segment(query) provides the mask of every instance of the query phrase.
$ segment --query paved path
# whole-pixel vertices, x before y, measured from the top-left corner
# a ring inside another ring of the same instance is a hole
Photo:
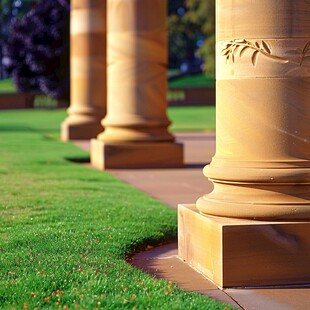
[[[212,190],[212,185],[203,174],[203,167],[210,162],[214,153],[215,145],[215,138],[214,134],[208,133],[183,133],[177,135],[177,140],[183,143],[185,147],[184,159],[185,163],[185,169],[143,169],[133,170],[119,169],[109,170],[110,173],[119,178],[174,208],[180,203],[194,203],[202,195]]]
[[[275,310],[310,309],[310,286],[271,288],[243,288],[222,290],[180,260],[177,255],[177,244],[171,244],[140,253],[134,257],[132,263],[155,276],[173,281],[186,290],[196,291],[241,309]],[[215,150],[215,136],[211,133],[179,133],[175,135],[178,141],[184,143],[185,149],[185,168],[179,169],[121,169],[107,170],[111,174],[156,198],[174,208],[180,203],[194,203],[196,199],[212,190],[212,185],[203,175],[202,170],[204,165],[210,162]],[[89,141],[77,141],[76,144],[89,151]]]

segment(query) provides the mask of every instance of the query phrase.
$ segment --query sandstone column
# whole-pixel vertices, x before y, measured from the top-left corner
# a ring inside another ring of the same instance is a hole
[[[62,123],[61,130],[61,140],[88,139],[95,137],[103,128],[100,123],[106,112],[106,0],[71,0],[70,29],[70,36],[71,54],[70,58],[71,66],[71,103],[68,111],[69,117]]]
[[[94,166],[100,169],[111,168],[182,166],[182,145],[175,143],[173,135],[169,133],[167,129],[170,123],[166,114],[166,108],[167,78],[166,73],[167,59],[166,0],[107,0],[107,38],[108,84],[107,115],[102,122],[105,129],[91,144],[91,161]]]
[[[196,206],[180,206],[180,256],[196,267],[201,263],[203,272],[221,286],[263,285],[305,283],[310,281],[310,270],[307,262],[310,258],[310,102],[310,1],[300,0],[277,0],[245,1],[217,0],[217,17],[217,132],[216,153],[210,165],[204,168],[204,174],[214,183],[214,191],[198,199]],[[211,252],[199,253],[194,249],[186,249],[188,238],[197,240],[190,247],[201,246],[206,249],[206,241],[211,244]],[[204,227],[198,230],[193,225],[194,217]],[[199,234],[206,234],[205,239],[199,241]],[[219,260],[213,265],[216,252]],[[212,240],[209,234],[214,234]]]

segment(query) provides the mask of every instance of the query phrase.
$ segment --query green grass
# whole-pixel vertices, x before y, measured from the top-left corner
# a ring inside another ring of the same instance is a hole
[[[209,77],[202,73],[203,74],[197,74],[189,76],[185,76],[169,82],[169,87],[214,87],[215,83],[214,77]]]
[[[96,309],[225,309],[224,305],[197,294],[182,291],[169,282],[156,279],[129,265],[126,261],[126,257],[143,246],[157,244],[162,241],[175,238],[177,231],[176,212],[159,202],[118,180],[107,173],[97,171],[67,160],[70,159],[86,159],[88,154],[69,143],[62,143],[57,140],[60,122],[65,115],[64,111],[54,110],[28,110],[26,111],[1,111],[0,116],[0,180],[1,184],[0,223],[0,308],[5,309]]]
[[[0,93],[7,93],[16,92],[16,87],[11,79],[3,79],[5,80],[0,80]]]
[[[168,107],[168,115],[172,122],[170,129],[173,131],[215,131],[215,106],[206,106],[184,107],[180,107]]]
[[[169,86],[172,87],[189,87],[193,86],[202,87],[213,87],[215,83],[214,78],[215,77],[209,77],[202,73],[203,74],[199,74],[188,76],[183,77],[169,82]],[[14,84],[11,79],[6,79],[4,80],[0,80],[0,92],[16,92],[16,88]],[[170,71],[169,75],[170,74],[175,71]]]
[[[34,106],[35,108],[52,109],[57,108],[57,100],[52,98],[45,95],[36,95],[35,98],[34,102]]]
[[[169,76],[167,77],[172,76],[176,74],[180,73],[180,69],[175,68],[173,69],[168,69],[167,72],[167,76]]]

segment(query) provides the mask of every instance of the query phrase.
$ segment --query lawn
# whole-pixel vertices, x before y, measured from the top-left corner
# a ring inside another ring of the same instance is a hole
[[[173,131],[214,131],[216,123],[215,122],[215,106],[205,106],[181,107],[178,106],[174,107],[169,107],[167,113],[172,122],[170,129]]]
[[[198,87],[214,87],[215,83],[214,77],[209,77],[207,76],[203,73],[199,74],[197,74],[181,77],[175,80],[169,82],[169,86],[172,87],[193,87],[191,86]],[[11,79],[3,79],[5,80],[0,80],[0,93],[3,92],[14,92],[16,91],[16,87],[12,81]],[[167,74],[173,74],[173,71],[171,71],[171,72]]]
[[[172,122],[170,129],[173,131],[215,131],[215,106],[203,106],[183,107],[177,106],[168,108],[168,115]],[[212,77],[208,77],[203,74],[196,75],[185,77],[179,79],[171,82],[169,84],[181,87],[185,85],[189,86],[193,85],[200,86],[214,85],[214,81]],[[57,107],[57,101],[44,95],[37,95],[35,99],[34,106],[37,108],[53,108]],[[13,92],[17,90],[11,79],[0,80],[0,92]],[[60,111],[55,113],[55,117],[57,115],[59,123],[65,116],[65,112]]]
[[[3,93],[7,92],[11,93],[12,92],[16,92],[16,87],[11,79],[5,79],[0,81],[0,94],[1,92]]]
[[[168,107],[167,112],[168,116],[172,123],[169,129],[172,131],[215,131],[215,106],[195,106],[191,107],[189,106],[185,107],[177,106],[175,107]],[[36,99],[36,106],[39,107],[51,108],[55,107],[55,102],[51,99],[44,96],[38,96]],[[54,122],[58,122],[59,123],[65,118],[66,114],[65,110],[61,109],[51,110],[49,117],[52,117]],[[55,131],[54,135],[58,136],[57,135],[59,132],[58,127]],[[13,115],[18,114],[18,111]],[[37,110],[35,113],[39,113]]]
[[[230,307],[214,301],[204,296],[180,290],[175,285],[163,280],[157,280],[128,264],[125,259],[138,249],[176,238],[177,228],[176,212],[173,210],[106,173],[94,170],[72,161],[72,159],[85,159],[89,155],[70,143],[58,142],[59,124],[65,114],[63,110],[28,110],[26,111],[1,111],[0,116],[0,178],[1,182],[0,227],[0,308],[5,309],[129,309],[222,309]]]
[[[171,81],[169,81],[169,87],[214,87],[215,85],[215,80],[213,76],[207,76],[203,73],[199,74],[197,74],[185,76]]]

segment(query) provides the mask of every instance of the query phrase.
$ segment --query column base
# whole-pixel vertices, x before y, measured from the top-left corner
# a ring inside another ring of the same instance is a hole
[[[78,124],[72,124],[68,122],[64,121],[61,125],[61,140],[63,141],[78,140],[88,140],[94,138],[101,132],[105,129],[100,125],[100,120],[96,120],[96,122],[90,122]]]
[[[106,143],[96,139],[91,139],[91,164],[96,168],[100,170],[119,168],[166,168],[183,167],[183,145],[179,143],[169,142],[160,142],[118,143]]]
[[[211,280],[221,288],[233,287],[264,286],[310,284],[310,270],[309,266],[310,256],[310,221],[298,222],[273,222],[235,219],[216,217],[200,214],[195,205],[179,205],[178,211],[179,229],[179,257]]]

